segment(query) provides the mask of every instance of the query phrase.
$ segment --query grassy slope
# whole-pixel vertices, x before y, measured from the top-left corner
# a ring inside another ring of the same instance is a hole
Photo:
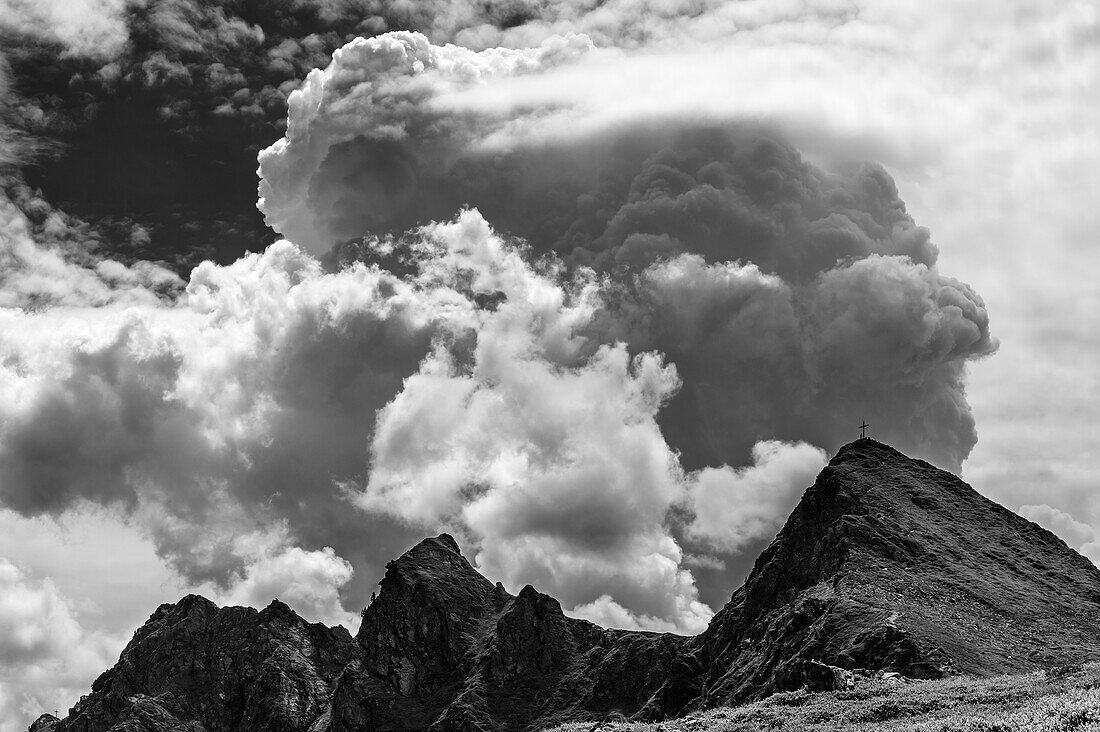
[[[554,728],[554,732],[588,732],[594,728],[610,732],[765,732],[826,732],[835,730],[949,732],[1029,732],[1100,731],[1100,663],[1092,663],[1063,673],[1039,671],[1027,674],[990,678],[954,677],[941,680],[904,683],[880,680],[866,681],[847,691],[820,693],[800,691],[776,694],[762,701],[739,707],[721,708],[655,724],[634,723],[573,723]]]

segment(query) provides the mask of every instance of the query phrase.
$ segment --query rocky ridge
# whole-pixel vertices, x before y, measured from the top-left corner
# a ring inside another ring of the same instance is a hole
[[[774,691],[798,688],[820,675],[819,663],[844,669],[895,671],[916,679],[955,674],[997,675],[1100,658],[1100,570],[1057,536],[979,494],[959,478],[868,438],[844,446],[809,488],[772,544],[761,554],[747,580],[687,651],[701,672],[693,679],[700,691],[691,706],[706,707],[756,699]]]
[[[860,672],[891,671],[920,679],[958,673],[991,675],[1100,658],[1100,571],[1051,533],[986,499],[954,476],[867,438],[843,447],[810,487],[772,544],[762,553],[745,583],[698,637],[607,629],[564,615],[558,602],[527,585],[515,597],[477,573],[449,535],[426,539],[389,564],[377,597],[366,610],[358,634],[305,622],[278,600],[262,611],[216,605],[196,595],[157,609],[122,653],[117,665],[94,682],[91,692],[60,721],[45,715],[31,728],[37,732],[255,730],[326,732],[361,730],[532,730],[571,720],[599,720],[613,715],[654,721],[694,710],[758,699],[778,690],[843,686]]]

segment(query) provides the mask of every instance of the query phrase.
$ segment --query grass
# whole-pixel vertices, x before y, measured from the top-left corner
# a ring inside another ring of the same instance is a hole
[[[847,691],[816,693],[801,691],[776,694],[762,701],[739,707],[721,708],[659,723],[572,723],[553,728],[552,732],[789,732],[831,732],[839,730],[870,732],[1100,732],[1100,662],[1077,667],[992,678],[955,677],[941,680],[903,683],[881,680],[868,680]]]

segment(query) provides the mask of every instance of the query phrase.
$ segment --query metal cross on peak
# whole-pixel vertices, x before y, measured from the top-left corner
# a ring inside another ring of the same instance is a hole
[[[862,439],[866,437],[865,430],[869,426],[864,420],[860,426],[860,438]]]

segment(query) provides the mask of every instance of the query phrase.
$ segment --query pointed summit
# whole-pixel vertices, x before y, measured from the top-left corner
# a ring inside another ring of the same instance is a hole
[[[865,437],[843,446],[807,491],[772,544],[759,557],[749,577],[694,645],[707,672],[698,704],[705,706],[756,698],[771,691],[804,685],[812,662],[847,668],[886,669],[921,678],[952,673],[1000,674],[1100,656],[1100,571],[1056,536],[986,498],[957,477]]]

